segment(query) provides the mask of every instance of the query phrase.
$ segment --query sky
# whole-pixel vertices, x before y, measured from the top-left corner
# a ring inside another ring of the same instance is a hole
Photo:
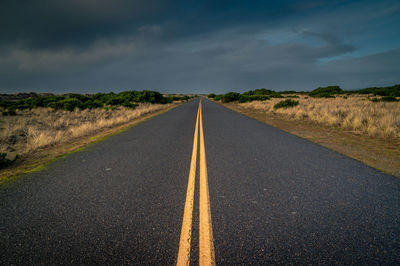
[[[337,85],[344,89],[356,89],[375,86],[388,86],[400,83],[400,0],[369,1],[321,0],[300,1],[220,0],[203,1],[199,0],[41,0],[2,0],[0,6],[0,93],[31,92],[80,92],[85,93],[149,89],[167,93],[224,93],[230,91],[244,92],[251,89],[262,88],[277,90],[312,90],[320,86]]]

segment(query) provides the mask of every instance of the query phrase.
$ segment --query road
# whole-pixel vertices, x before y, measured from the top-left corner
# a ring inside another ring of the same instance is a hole
[[[0,187],[0,265],[44,264],[48,265],[73,264],[141,264],[164,265],[175,264],[182,248],[183,259],[189,259],[191,264],[254,264],[400,264],[400,179],[384,174],[355,160],[242,115],[204,99],[199,109],[199,100],[192,101],[138,125],[124,132],[57,160],[41,171],[27,175]],[[185,231],[188,227],[189,251],[185,252],[181,239]],[[183,222],[184,213],[191,218]]]

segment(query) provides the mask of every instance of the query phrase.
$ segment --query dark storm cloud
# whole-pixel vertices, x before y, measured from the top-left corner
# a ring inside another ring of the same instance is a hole
[[[0,22],[2,26],[2,35],[0,39],[0,45],[19,45],[33,49],[51,49],[66,46],[75,46],[86,45],[99,38],[105,38],[114,37],[131,31],[133,27],[154,20],[163,13],[168,3],[167,1],[157,0],[61,0],[54,1],[52,0],[44,0],[40,1],[32,0],[19,1],[3,1],[0,5]]]
[[[395,84],[400,72],[396,60],[400,59],[396,45],[400,45],[399,19],[400,5],[395,1],[376,2],[372,1],[220,1],[104,0],[84,0],[32,1],[3,1],[0,5],[0,24],[2,28],[0,39],[0,90],[6,92],[19,90],[62,91],[96,91],[149,88],[169,92],[199,92],[237,90],[264,87],[276,89],[311,89],[321,85],[338,84],[345,88],[385,85]]]

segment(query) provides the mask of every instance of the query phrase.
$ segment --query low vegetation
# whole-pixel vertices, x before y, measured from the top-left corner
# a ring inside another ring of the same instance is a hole
[[[5,116],[1,117],[0,132],[0,150],[5,153],[9,153],[9,157],[17,155],[25,155],[33,152],[40,148],[44,148],[49,146],[62,144],[86,135],[90,135],[102,129],[114,127],[126,123],[143,115],[152,112],[167,108],[170,105],[152,104],[140,104],[135,109],[124,107],[119,107],[113,110],[101,108],[70,111],[62,110],[55,110],[51,108],[37,108],[30,110],[18,110],[16,116]]]
[[[212,93],[208,95],[208,98],[210,98],[216,101],[220,101],[220,100],[225,103],[233,102],[238,101],[242,103],[247,102],[268,100],[272,98],[283,98],[283,97],[280,93],[270,90],[263,88],[261,89],[251,90],[243,93],[231,92],[224,94],[217,95]]]
[[[359,90],[348,91],[350,92],[348,93],[367,94],[371,94],[375,96],[385,96],[396,97],[400,97],[400,84],[398,85],[397,85],[386,87],[372,87]]]
[[[81,137],[93,135],[101,130],[122,125],[149,113],[168,108],[173,101],[187,101],[194,97],[186,95],[163,95],[158,92],[145,90],[143,91],[127,91],[119,93],[100,93],[88,95],[78,94],[68,94],[60,95],[27,93],[11,95],[1,95],[0,106],[0,169],[8,166],[15,162],[18,156],[27,156],[37,150],[77,140]]]
[[[297,103],[289,103],[290,99],[283,101],[276,99],[272,99],[268,101],[257,101],[249,103],[240,103],[242,107],[263,111],[263,112],[281,116],[290,120],[310,120],[319,124],[337,127],[351,132],[375,137],[392,138],[400,139],[400,103],[398,100],[391,102],[380,100],[376,102],[370,101],[367,95],[354,95],[337,97],[335,98],[315,98],[302,95],[299,96]],[[276,108],[276,106],[284,106],[290,104],[291,108]]]
[[[334,95],[342,94],[345,92],[338,86],[330,86],[326,87],[320,87],[314,90],[309,93],[309,96],[317,98],[332,98],[336,97]]]
[[[288,99],[281,101],[277,103],[274,105],[274,109],[285,108],[297,106],[299,103],[299,102],[294,100]]]
[[[382,96],[369,99],[374,102],[382,101],[391,102],[398,101],[400,96],[400,85],[396,85],[387,87],[375,87],[357,90],[345,91],[338,86],[334,86],[320,87],[311,91],[307,92],[302,91],[298,92],[291,90],[278,92],[266,89],[265,88],[252,90],[243,93],[233,92],[229,92],[225,94],[216,94],[212,93],[208,95],[208,98],[226,103],[233,102],[246,103],[246,102],[270,100],[272,98],[299,98],[299,95],[307,96],[315,98],[334,98],[339,95],[344,95],[343,99],[351,95],[358,94],[366,94],[376,96]]]
[[[172,103],[174,101],[186,101],[192,98],[192,97],[186,95],[180,96],[176,95],[172,96],[163,96],[160,92],[144,90],[142,91],[125,91],[117,94],[112,92],[108,93],[86,94],[88,95],[78,94],[52,95],[46,96],[33,97],[17,100],[4,100],[0,101],[0,108],[4,116],[16,115],[16,110],[30,110],[36,108],[49,108],[56,110],[74,111],[76,109],[82,110],[99,108],[114,109],[117,107],[124,107],[134,109],[141,103],[162,104]]]
[[[306,119],[321,124],[338,127],[359,134],[363,134],[374,137],[393,138],[400,138],[400,85],[385,87],[375,87],[357,90],[345,91],[338,86],[334,86],[320,87],[309,92],[298,92],[293,91],[277,92],[271,90],[263,89],[251,90],[243,93],[231,92],[221,95],[211,94],[207,96],[216,101],[221,101],[224,103],[234,102],[239,104],[243,107],[261,110],[273,114],[277,114],[292,120],[297,120]],[[276,99],[278,98],[290,98],[284,100]]]

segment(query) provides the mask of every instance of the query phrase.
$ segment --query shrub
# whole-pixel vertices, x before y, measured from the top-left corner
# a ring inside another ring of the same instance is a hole
[[[172,103],[173,102],[175,97],[163,97],[160,103],[163,104]]]
[[[58,102],[57,101],[57,105],[62,106],[62,110],[63,109],[67,111],[74,111],[75,108],[80,108],[80,110],[83,106],[81,101],[76,98],[69,98],[62,100]]]
[[[49,107],[55,109],[55,110],[62,109],[63,109],[64,105],[61,101],[59,102],[50,102],[45,105],[45,107]]]
[[[385,96],[400,97],[400,84],[396,85],[387,87],[372,87],[359,90],[355,90],[349,92],[351,93],[370,94],[372,94],[376,96]]]
[[[216,95],[217,94],[212,93],[210,94],[206,97],[211,98],[213,99]]]
[[[327,87],[320,87],[314,90],[309,93],[309,96],[314,97],[323,98],[321,97],[328,98],[332,98],[334,94],[341,94],[345,92],[338,86],[329,86]]]
[[[2,112],[3,115],[6,116],[15,116],[16,114],[16,110],[14,109],[9,109],[7,110]]]
[[[394,102],[399,101],[395,98],[397,97],[389,96],[385,96],[381,98],[381,101]]]
[[[215,101],[220,101],[222,99],[223,95],[216,95],[214,98]]]
[[[183,101],[187,101],[192,98],[186,95],[183,96],[179,98],[181,99],[179,100]]]
[[[68,98],[75,99],[81,102],[83,102],[83,103],[91,100],[91,98],[85,95],[79,94],[68,94]]]
[[[400,100],[396,99],[396,97],[390,96],[385,96],[379,99],[375,97],[373,98],[368,98],[370,101],[375,102],[385,101],[386,102],[396,102]]]
[[[242,95],[248,96],[249,95],[266,95],[271,98],[283,98],[283,96],[279,93],[272,90],[268,90],[268,89],[263,88],[261,89],[251,90],[243,93]]]
[[[88,100],[90,101],[86,101],[82,106],[83,109],[88,109],[101,108],[105,105],[99,100]]]
[[[240,95],[239,100],[240,104],[241,103],[249,102],[257,100],[262,101],[271,99],[270,98],[270,97],[266,95]]]
[[[0,100],[0,107],[3,111],[3,115],[14,115],[15,110],[31,109],[39,107],[48,107],[57,110],[65,110],[72,111],[76,108],[83,109],[101,108],[106,105],[113,106],[125,106],[131,108],[137,107],[134,103],[158,103],[162,104],[171,103],[175,100],[171,97],[164,97],[160,92],[144,90],[142,91],[126,91],[116,94],[112,92],[110,93],[98,93],[93,95],[73,94],[68,94],[55,96],[55,95],[24,99],[16,101],[7,100],[5,101]],[[193,97],[190,97],[185,95],[181,97],[177,96],[179,100],[187,101]]]
[[[240,96],[240,93],[234,92],[231,92],[224,94],[222,98],[222,102],[228,103],[229,102],[238,101]]]
[[[299,102],[294,100],[288,99],[281,101],[274,105],[274,109],[283,108],[293,107],[298,105],[299,103]]]
[[[116,97],[108,98],[105,103],[108,105],[114,106],[118,106],[123,104],[126,100],[126,98],[121,97],[117,96]]]
[[[242,94],[247,95],[269,95],[275,93],[274,91],[263,88],[259,89],[257,89],[248,91]]]
[[[161,103],[161,101],[163,97],[161,93],[153,91],[151,91],[143,90],[140,98],[141,102],[157,103]]]
[[[61,96],[51,96],[47,97],[44,97],[42,103],[43,106],[41,107],[50,107],[54,108],[51,106],[58,106],[60,107],[56,109],[60,109],[64,107],[63,106],[58,104],[57,103],[65,99],[67,97]]]
[[[379,102],[379,99],[377,98],[372,98],[368,100],[371,100],[369,101],[375,102]]]

